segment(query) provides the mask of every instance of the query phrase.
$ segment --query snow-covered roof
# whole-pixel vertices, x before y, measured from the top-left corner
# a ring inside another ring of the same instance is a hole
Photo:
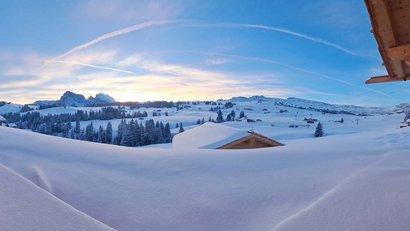
[[[207,149],[213,149],[218,148],[224,145],[241,138],[248,136],[249,132],[245,130],[242,130],[226,126],[221,124],[213,123],[209,122],[199,126],[176,135],[173,139],[173,148],[182,149],[200,148]]]
[[[408,119],[404,122],[409,123],[410,123],[410,119]]]
[[[0,115],[0,122],[6,122],[7,121],[4,117]]]

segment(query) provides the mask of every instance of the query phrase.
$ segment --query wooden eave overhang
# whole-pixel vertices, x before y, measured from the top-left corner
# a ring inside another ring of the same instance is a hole
[[[389,82],[402,81],[410,80],[410,0],[365,0],[372,27],[372,32],[377,42],[383,63],[388,73],[386,76],[378,76],[367,79],[366,84]]]

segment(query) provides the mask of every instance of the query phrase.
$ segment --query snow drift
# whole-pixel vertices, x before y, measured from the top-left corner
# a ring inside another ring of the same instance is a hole
[[[324,230],[406,230],[410,225],[410,160],[408,153],[410,135],[407,129],[395,129],[381,124],[378,131],[332,136],[315,139],[302,139],[289,142],[286,147],[251,150],[162,149],[130,148],[84,142],[43,135],[15,129],[0,127],[0,162],[25,178],[51,191],[46,192],[33,184],[23,190],[30,195],[20,202],[11,196],[25,195],[16,192],[20,186],[10,183],[2,183],[0,203],[14,206],[14,211],[26,211],[31,215],[33,210],[24,204],[31,203],[47,193],[48,200],[56,197],[85,214],[117,230]],[[5,223],[12,229],[23,230],[24,226],[13,225],[12,221],[20,221],[24,223],[37,224],[36,217],[26,216],[15,212],[7,215]],[[71,230],[67,223],[76,224],[78,213],[69,209],[65,216],[67,220],[57,219],[47,227],[51,229],[55,223],[61,224],[61,230]],[[47,216],[63,216],[49,210],[51,205],[41,203],[34,208]],[[91,221],[90,227],[105,229],[103,225]],[[0,217],[4,218],[8,212],[7,207],[2,207]],[[84,224],[91,220],[83,217]],[[14,199],[6,203],[7,198]]]

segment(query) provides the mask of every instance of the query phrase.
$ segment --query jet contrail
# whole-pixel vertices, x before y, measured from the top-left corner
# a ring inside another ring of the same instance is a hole
[[[198,26],[221,27],[225,27],[230,28],[234,27],[245,28],[251,28],[265,30],[274,31],[287,34],[301,38],[318,43],[334,48],[351,55],[356,56],[362,56],[351,50],[340,45],[318,38],[281,28],[263,25],[253,24],[229,23],[210,23],[202,21],[192,20],[162,20],[158,21],[149,21],[141,23],[128,27],[108,33],[102,35],[92,40],[81,45],[75,47],[57,57],[53,60],[59,60],[73,53],[91,46],[108,39],[116,37],[130,33],[136,31],[150,27],[164,25],[187,22],[195,23],[188,25],[194,27]]]
[[[369,91],[385,96],[393,98],[392,97],[392,96],[380,91],[374,89],[368,88],[348,82],[347,81],[332,77],[329,76],[321,73],[315,72],[305,69],[284,63],[269,59],[262,58],[256,57],[245,56],[210,52],[206,52],[190,50],[174,50],[176,51],[171,51],[159,52],[162,53],[189,53],[206,55],[221,56],[225,57],[232,58],[247,60],[269,63],[285,67],[291,69],[306,73],[308,74],[317,76],[338,82],[349,86],[352,87],[363,89]]]
[[[250,24],[226,23],[222,23],[220,24],[216,24],[217,26],[226,27],[231,27],[252,28],[265,30],[274,31],[291,35],[308,40],[328,46],[334,48],[351,55],[363,57],[363,56],[349,49],[337,44],[324,40],[320,38],[316,38],[308,35],[303,34],[289,30],[277,27],[268,26],[264,25]],[[212,23],[211,26],[213,25]]]
[[[102,66],[90,64],[85,63],[73,62],[69,61],[53,60],[47,60],[46,63],[51,62],[57,63],[61,63],[73,65],[77,65],[89,67],[100,69],[113,71],[123,73],[131,74],[135,74],[135,73],[131,71],[114,68]]]
[[[55,58],[54,59],[54,60],[58,60],[63,58],[75,52],[86,48],[103,41],[112,38],[116,37],[136,31],[150,27],[164,25],[182,22],[187,22],[190,20],[161,20],[159,21],[149,21],[141,23],[128,27],[108,33],[102,35],[88,42],[73,48],[61,55]]]

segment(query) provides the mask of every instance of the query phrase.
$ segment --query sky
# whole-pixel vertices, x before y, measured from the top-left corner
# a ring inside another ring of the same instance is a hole
[[[31,103],[37,100],[48,100],[57,99],[67,90],[89,96],[102,92],[110,95],[118,101],[181,100],[209,100],[239,96],[261,95],[284,98],[297,97],[334,103],[371,106],[394,105],[410,101],[410,91],[406,82],[365,85],[364,81],[370,77],[386,74],[374,38],[370,32],[370,23],[364,2],[355,0],[291,0],[226,0],[222,1],[198,0],[149,1],[141,0],[82,0],[62,1],[0,0],[1,5],[0,12],[0,100],[18,103]]]

